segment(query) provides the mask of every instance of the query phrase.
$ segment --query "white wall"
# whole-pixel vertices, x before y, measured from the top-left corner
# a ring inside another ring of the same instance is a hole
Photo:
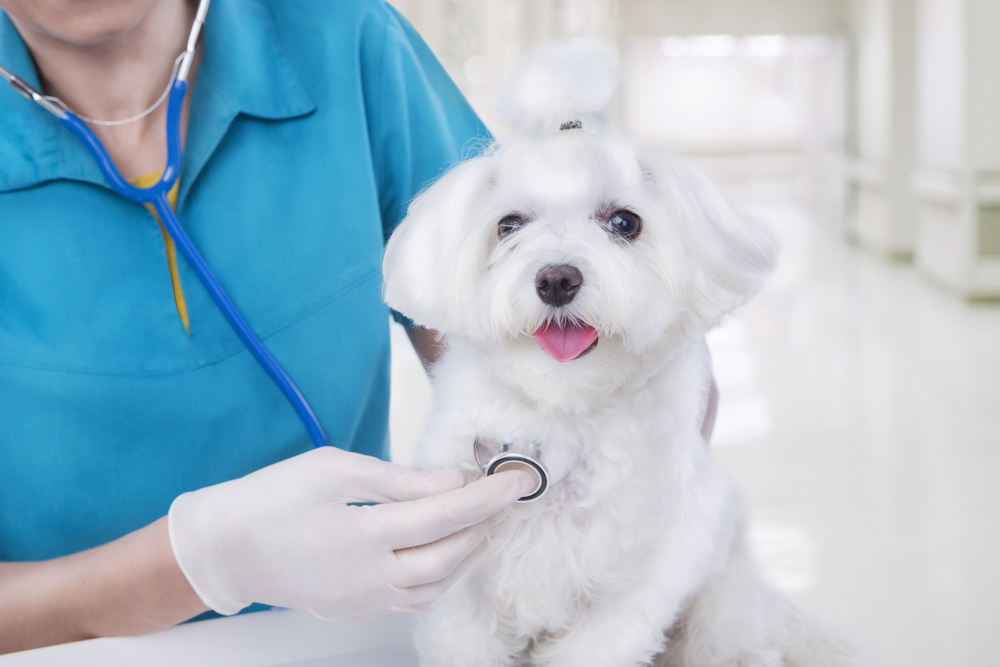
[[[856,98],[854,107],[856,135],[853,150],[853,165],[850,170],[856,203],[853,220],[847,221],[845,232],[864,247],[877,253],[897,258],[910,258],[913,252],[916,230],[910,180],[915,157],[914,101],[915,89],[914,60],[914,15],[913,0],[855,0],[852,18],[856,55],[855,68]]]
[[[968,69],[967,79],[969,104],[968,113],[969,133],[975,140],[968,143],[970,165],[975,169],[987,171],[1000,171],[1000,0],[974,0],[969,3],[967,16],[969,36],[967,56],[973,66]]]
[[[857,151],[864,160],[884,161],[889,158],[891,149],[892,97],[890,93],[893,81],[892,56],[893,36],[890,0],[863,0],[856,3],[857,9],[855,36],[858,66],[857,75]]]
[[[845,34],[848,29],[849,4],[847,0],[621,0],[622,34],[702,35],[711,34],[749,35],[772,34]]]
[[[645,141],[662,144],[684,151],[710,150],[714,151],[772,147],[797,147],[801,142],[804,125],[804,87],[800,70],[803,65],[797,53],[802,46],[799,40],[780,35],[738,38],[726,35],[688,37],[635,36],[629,39],[624,55],[624,122],[630,132]]]
[[[917,69],[916,92],[917,164],[921,167],[939,170],[960,170],[965,163],[966,74],[965,70],[966,32],[964,2],[953,0],[917,0]]]
[[[916,264],[925,275],[965,296],[976,298],[1000,298],[1000,120],[1000,90],[997,83],[1000,66],[1000,4],[995,0],[917,0],[917,165],[911,182],[917,199],[918,236],[916,250]]]

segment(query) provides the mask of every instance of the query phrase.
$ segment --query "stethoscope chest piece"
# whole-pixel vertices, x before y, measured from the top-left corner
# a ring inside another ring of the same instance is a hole
[[[536,487],[533,492],[518,499],[519,503],[534,501],[544,496],[550,485],[565,476],[565,469],[555,480],[544,462],[540,444],[533,442],[520,446],[506,441],[499,447],[485,439],[476,437],[474,447],[475,459],[480,468],[487,476],[500,472],[512,470],[522,470],[532,475],[536,481]],[[491,456],[491,452],[497,452]]]

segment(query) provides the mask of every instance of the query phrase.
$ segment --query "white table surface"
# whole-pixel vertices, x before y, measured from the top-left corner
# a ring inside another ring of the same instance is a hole
[[[0,656],[0,667],[34,667],[71,664],[75,667],[106,667],[123,666],[164,667],[173,666],[196,667],[202,665],[214,667],[417,667],[418,663],[411,641],[412,614],[396,614],[358,621],[322,621],[304,612],[288,610],[274,610],[180,625],[158,633],[137,637],[96,639]]]

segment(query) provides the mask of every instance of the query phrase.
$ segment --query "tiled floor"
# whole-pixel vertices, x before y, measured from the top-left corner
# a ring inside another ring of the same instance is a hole
[[[890,264],[848,247],[793,205],[754,205],[746,208],[771,223],[783,238],[782,266],[763,293],[709,336],[722,401],[712,447],[743,489],[751,513],[753,544],[774,581],[807,607],[854,629],[881,652],[880,663],[892,667],[981,667],[1000,663],[1000,305],[969,305],[922,280],[910,266]],[[427,401],[423,377],[399,330],[394,380],[398,391],[393,412],[394,451],[403,460]]]

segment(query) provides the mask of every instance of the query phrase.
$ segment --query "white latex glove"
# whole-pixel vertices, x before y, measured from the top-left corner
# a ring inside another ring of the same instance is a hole
[[[458,470],[422,471],[326,446],[257,471],[245,477],[178,496],[170,508],[168,521],[171,546],[181,570],[204,603],[221,614],[233,614],[252,602],[307,610],[324,619],[362,618],[390,611],[420,610],[438,598],[470,565],[485,535],[486,519],[534,489],[534,481],[526,473],[499,473],[464,486],[465,474]],[[371,506],[349,506],[350,502],[385,503]]]

